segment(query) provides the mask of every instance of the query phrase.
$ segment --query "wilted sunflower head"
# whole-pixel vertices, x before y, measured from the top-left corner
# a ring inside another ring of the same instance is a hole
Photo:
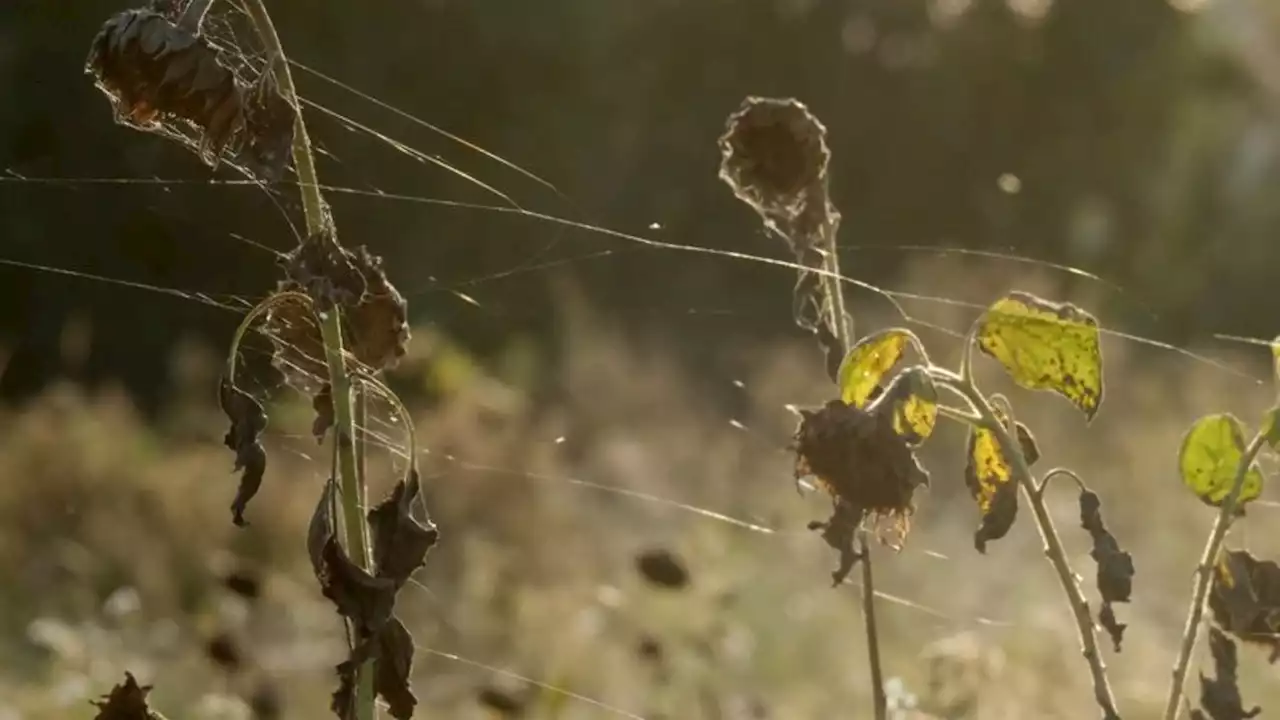
[[[203,36],[175,24],[159,12],[148,9],[131,9],[117,14],[105,23],[93,41],[85,71],[94,76],[98,85],[111,100],[117,121],[142,130],[154,130],[166,122],[185,121],[203,133],[200,151],[206,162],[215,162],[224,148],[241,129],[243,122],[243,97],[235,76],[218,50]]]
[[[110,100],[117,123],[140,130],[160,133],[193,146],[206,164],[218,167],[228,150],[250,172],[264,181],[278,180],[287,165],[296,116],[293,106],[283,99],[268,71],[256,83],[243,81],[232,68],[231,49],[219,47],[197,28],[174,22],[172,8],[166,10],[165,3],[155,3],[151,8],[126,10],[106,20],[92,42],[85,69]]]
[[[858,509],[862,516],[887,517],[903,522],[914,511],[913,494],[917,487],[928,484],[928,472],[919,464],[912,446],[894,429],[893,414],[881,411],[886,405],[873,405],[865,409],[834,399],[818,410],[800,410],[801,420],[794,436],[793,447],[796,454],[795,475],[797,479],[813,476],[835,499]]]
[[[739,109],[728,118],[726,130],[719,140],[722,157],[720,176],[733,190],[736,196],[750,205],[768,221],[785,222],[796,219],[811,201],[818,200],[825,204],[825,181],[830,152],[826,144],[826,129],[804,104],[794,99],[753,97],[747,98]]]
[[[353,251],[342,247],[328,235],[321,233],[310,238],[281,260],[287,278],[280,283],[280,290],[307,294],[322,311],[337,305],[343,309],[346,347],[359,363],[376,372],[394,367],[405,354],[410,337],[407,314],[407,302],[387,277],[380,258],[362,246]],[[272,310],[267,319],[267,329],[276,346],[275,363],[295,384],[308,389],[315,384],[308,379],[326,376],[323,346],[319,328],[308,309],[290,302]]]

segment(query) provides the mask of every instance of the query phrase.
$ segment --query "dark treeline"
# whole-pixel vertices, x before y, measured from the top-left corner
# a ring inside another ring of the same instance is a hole
[[[810,105],[831,131],[834,189],[846,243],[939,245],[1001,250],[1090,269],[1127,288],[1100,311],[1134,331],[1180,342],[1209,331],[1269,336],[1276,331],[1271,280],[1280,264],[1280,169],[1274,99],[1255,78],[1231,29],[1256,4],[1248,0],[1219,0],[1198,16],[1178,11],[1165,0],[1000,1],[990,0],[566,0],[363,4],[330,0],[275,0],[277,22],[293,58],[476,143],[553,182],[562,195],[304,72],[298,76],[306,97],[457,166],[531,209],[669,241],[783,257],[715,177],[722,120],[749,94],[796,96]],[[420,321],[433,321],[483,354],[514,335],[545,337],[554,330],[548,284],[572,276],[604,313],[643,332],[678,331],[693,353],[791,331],[784,297],[791,273],[714,257],[639,248],[632,243],[515,216],[335,194],[332,199],[343,239],[382,252]],[[258,297],[275,280],[272,255],[233,236],[287,250],[300,214],[295,193],[207,185],[139,186],[0,183],[0,257],[197,292]],[[29,177],[224,178],[175,145],[112,125],[106,102],[81,72],[89,41],[105,18],[125,6],[104,0],[58,3],[19,0],[0,5],[0,75],[8,101],[0,105],[0,168]],[[20,397],[61,372],[59,341],[69,318],[90,322],[93,348],[79,376],[90,382],[122,377],[149,402],[162,390],[168,348],[184,334],[224,343],[237,316],[194,302],[24,269],[0,267],[0,345],[13,351],[0,391]],[[501,205],[493,194],[370,140],[309,109],[328,184]],[[850,258],[846,270],[889,287],[909,258],[900,252],[864,252]],[[470,285],[465,281],[607,249],[618,254]],[[996,180],[1006,173],[1018,177],[1022,191],[1011,195]],[[482,307],[461,302],[447,288],[468,292]]]

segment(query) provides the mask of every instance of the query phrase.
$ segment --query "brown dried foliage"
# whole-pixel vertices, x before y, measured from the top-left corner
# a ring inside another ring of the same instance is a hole
[[[397,593],[415,570],[423,565],[427,553],[438,539],[438,533],[429,520],[425,525],[411,515],[411,506],[419,491],[417,469],[413,468],[406,479],[399,481],[390,496],[368,513],[372,533],[374,566],[372,572],[364,570],[351,560],[337,539],[332,510],[335,497],[334,482],[328,483],[314,514],[308,536],[308,548],[315,573],[324,594],[353,628],[355,641],[347,659],[338,665],[339,687],[333,694],[332,709],[341,720],[355,719],[355,692],[357,671],[366,661],[373,660],[374,690],[388,705],[392,717],[402,720],[412,717],[417,700],[409,686],[414,650],[412,635],[394,613]]]
[[[900,536],[905,536],[913,507],[914,488],[928,484],[929,474],[919,463],[910,444],[895,431],[891,413],[878,412],[888,404],[874,403],[865,410],[834,399],[818,410],[800,410],[801,421],[796,431],[792,447],[796,454],[795,475],[797,479],[812,476],[833,496],[833,515],[828,521],[811,523],[810,529],[821,530],[825,540],[842,554],[840,566],[832,575],[836,583],[842,582],[859,557],[853,548],[855,531],[867,517],[891,519]]]
[[[1272,561],[1259,560],[1244,550],[1227,551],[1214,569],[1215,576],[1208,600],[1208,605],[1215,623],[1226,632],[1245,642],[1269,649],[1272,664],[1280,658],[1280,565]]]
[[[227,52],[197,30],[172,21],[162,13],[149,9],[130,9],[108,18],[92,42],[85,68],[112,103],[116,122],[139,130],[187,137],[186,129],[196,134],[195,149],[205,163],[216,168],[229,153],[242,163],[249,172],[266,181],[275,181],[283,175],[294,133],[296,114],[293,107],[281,96],[269,72],[252,85],[238,78],[231,66]]]
[[[161,716],[151,711],[148,705],[147,698],[152,686],[140,686],[132,674],[126,672],[124,682],[115,686],[110,693],[99,700],[90,702],[99,709],[94,720],[161,720]]]

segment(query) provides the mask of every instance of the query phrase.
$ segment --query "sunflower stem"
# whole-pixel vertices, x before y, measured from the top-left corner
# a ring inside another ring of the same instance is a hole
[[[875,606],[875,591],[869,532],[864,528],[858,528],[858,539],[861,558],[862,596],[870,678],[873,692],[874,716],[876,720],[887,720],[887,697],[885,693]],[[846,311],[841,283],[840,267],[837,246],[838,214],[828,213],[833,220],[823,224],[820,233],[820,247],[823,251],[822,278],[826,310],[834,336],[846,356],[853,344],[853,335],[850,319]]]
[[[968,401],[979,415],[977,425],[991,432],[996,438],[1003,454],[1009,461],[1012,473],[1032,509],[1035,520],[1045,545],[1045,553],[1058,576],[1075,620],[1083,655],[1090,670],[1096,702],[1102,711],[1104,720],[1120,720],[1097,640],[1095,623],[1091,615],[1087,600],[1082,592],[1044,498],[1030,470],[1020,445],[1013,433],[998,418],[990,400],[978,390],[972,379],[939,367],[930,367],[930,373],[935,383],[956,393]]]
[[[371,562],[364,508],[365,478],[355,448],[355,424],[351,380],[348,374],[343,344],[342,319],[339,305],[320,313],[320,326],[333,401],[341,504],[348,554],[359,567],[369,570]],[[330,221],[318,182],[312,149],[288,61],[264,0],[246,0],[244,5],[272,61],[272,68],[282,96],[295,110],[296,124],[292,150],[308,232],[312,236],[328,236],[336,243],[336,233],[330,233]],[[357,670],[355,717],[359,720],[376,720],[378,714],[373,687],[373,662],[367,662]]]
[[[1208,538],[1200,561],[1196,570],[1196,582],[1177,656],[1172,671],[1172,680],[1163,716],[1164,720],[1176,720],[1181,711],[1185,681],[1191,657],[1198,640],[1199,630],[1208,593],[1212,583],[1213,570],[1228,530],[1235,516],[1239,498],[1244,486],[1249,470],[1266,443],[1264,433],[1259,433],[1247,445],[1237,467],[1231,490],[1221,504],[1217,518]]]

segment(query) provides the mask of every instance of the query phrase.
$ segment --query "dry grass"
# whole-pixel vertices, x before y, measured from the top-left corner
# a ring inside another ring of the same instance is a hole
[[[835,557],[804,525],[826,512],[822,498],[796,496],[783,446],[795,424],[784,405],[820,403],[829,391],[810,341],[753,349],[737,415],[723,407],[724,388],[699,388],[658,343],[637,347],[575,305],[564,310],[567,363],[554,369],[565,392],[554,406],[536,406],[518,386],[446,357],[419,330],[418,357],[396,376],[400,383],[445,381],[445,399],[417,413],[431,508],[446,537],[402,603],[420,649],[417,688],[426,717],[490,718],[476,698],[489,685],[526,702],[528,718],[607,718],[616,711],[495,674],[473,663],[500,667],[647,718],[862,717],[869,703],[857,592],[827,586]],[[306,434],[305,403],[274,410],[272,466],[245,531],[232,527],[227,509],[234,490],[206,364],[186,358],[189,391],[175,397],[170,421],[146,428],[118,396],[87,397],[60,387],[29,407],[4,412],[0,440],[0,568],[6,591],[0,594],[0,719],[91,718],[85,698],[106,690],[126,667],[157,687],[154,704],[173,719],[251,717],[239,697],[267,680],[282,693],[286,718],[324,717],[332,665],[343,651],[337,618],[316,593],[301,541],[326,461]],[[902,553],[879,552],[886,669],[939,718],[1081,718],[1096,714],[1069,615],[1031,524],[1023,520],[983,558],[971,546],[977,515],[962,486],[961,431],[950,427],[924,453],[933,477]],[[1181,434],[1198,414],[1224,409],[1255,418],[1271,398],[1270,390],[1204,365],[1107,339],[1107,400],[1092,427],[1058,398],[1014,392],[1021,418],[1036,432],[1049,465],[1071,465],[1102,495],[1107,522],[1137,562],[1134,603],[1119,610],[1130,625],[1123,654],[1106,656],[1126,720],[1158,717],[1197,556],[1214,515],[1181,487],[1173,464]],[[920,266],[903,289],[984,302],[1005,288],[1044,289],[1042,277],[964,269],[949,261]],[[656,545],[683,556],[693,581],[684,591],[647,586],[634,570],[635,554]],[[1245,650],[1241,682],[1247,699],[1273,708],[1280,700],[1276,672],[1257,651]],[[239,677],[225,677],[204,657],[205,640],[221,628],[235,633],[253,666]],[[265,597],[251,606],[220,588],[218,574],[237,562],[266,570]],[[1091,568],[1072,493],[1064,492],[1055,514],[1092,599]],[[1236,541],[1274,558],[1280,539],[1265,532],[1278,508],[1259,503]],[[881,302],[854,298],[862,333],[892,321]],[[963,329],[968,311],[933,307],[928,320]],[[762,533],[672,505],[706,508],[774,530]],[[375,495],[395,477],[388,465],[375,463]],[[1001,385],[995,371],[983,375],[984,387]],[[941,355],[948,340],[925,335]],[[595,485],[664,499],[652,502]]]

